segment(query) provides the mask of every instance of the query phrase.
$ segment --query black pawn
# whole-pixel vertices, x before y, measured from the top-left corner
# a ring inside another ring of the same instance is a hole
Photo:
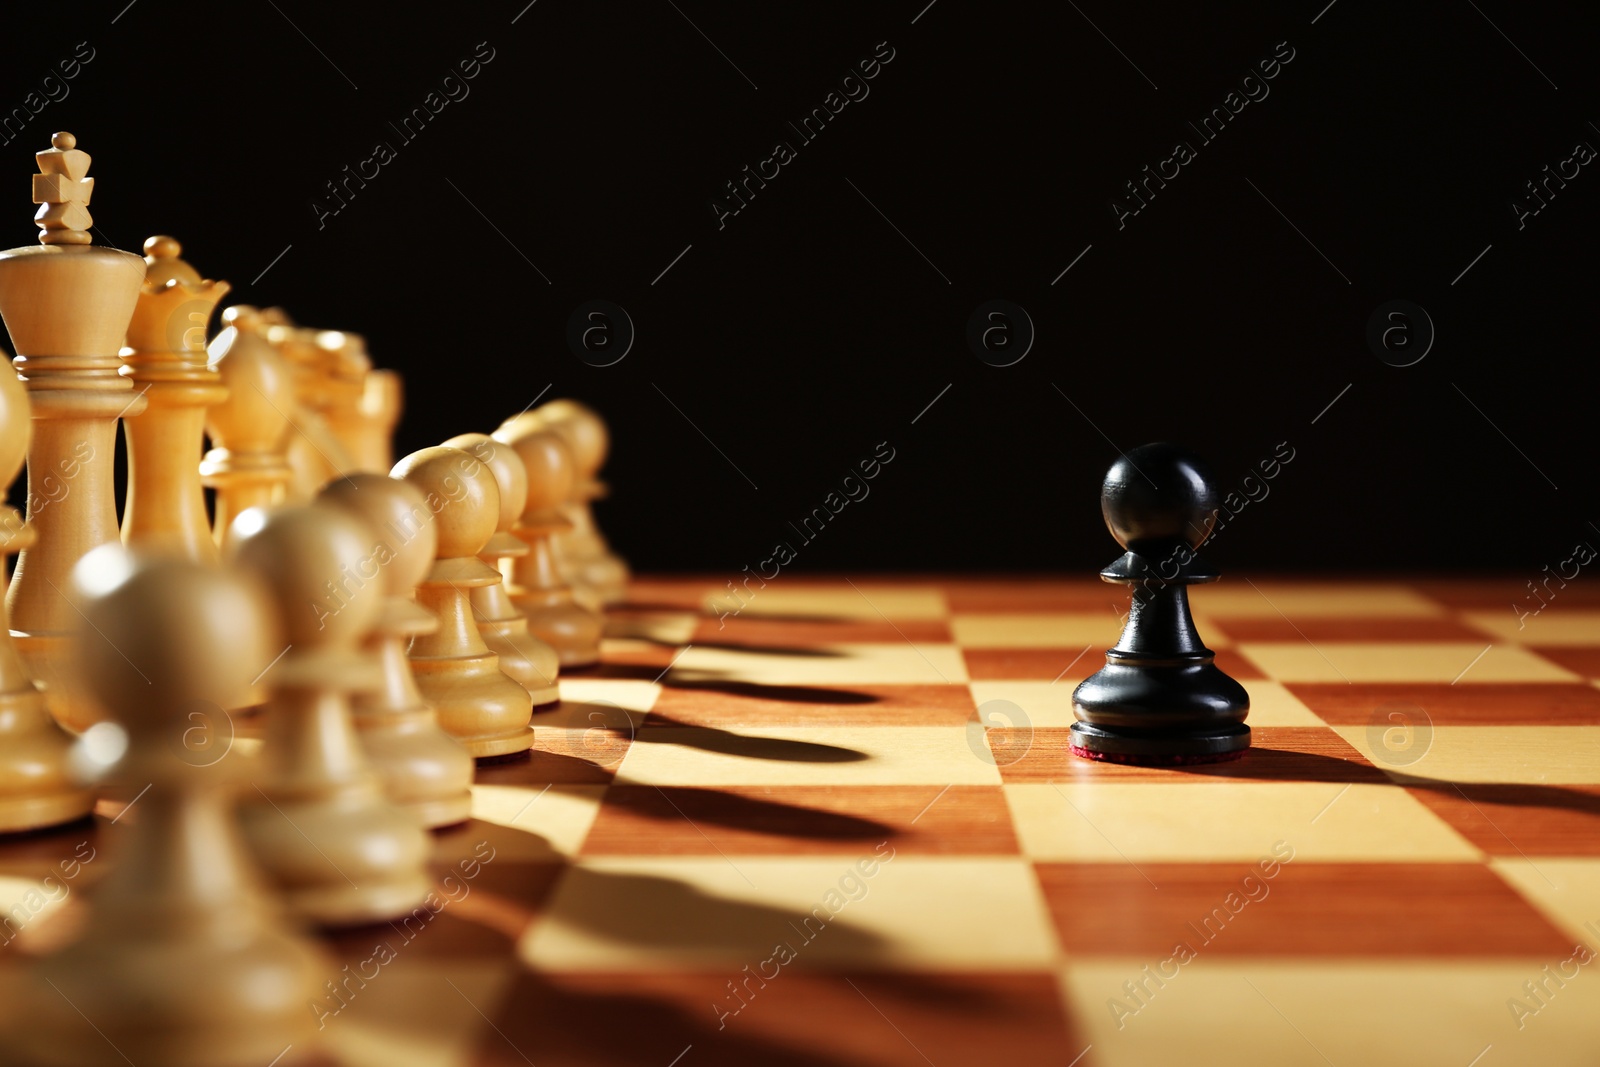
[[[1099,573],[1104,581],[1132,586],[1130,612],[1118,643],[1106,652],[1106,666],[1076,687],[1073,697],[1076,722],[1071,729],[1071,751],[1082,757],[1113,762],[1168,765],[1212,762],[1240,757],[1250,744],[1250,728],[1244,724],[1250,701],[1243,687],[1214,664],[1214,653],[1203,645],[1190,615],[1186,587],[1221,577],[1194,553],[1212,531],[1219,503],[1214,481],[1204,463],[1185,447],[1155,442],[1133,450],[1110,467],[1103,485],[1101,507],[1108,527],[1126,554]]]

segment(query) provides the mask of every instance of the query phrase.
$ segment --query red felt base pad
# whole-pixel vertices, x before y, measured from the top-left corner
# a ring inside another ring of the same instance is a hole
[[[1248,749],[1200,755],[1155,755],[1110,753],[1090,750],[1071,744],[1070,749],[1073,755],[1086,759],[1103,762],[1142,766],[1177,766],[1210,764],[1235,760],[1244,756]]]

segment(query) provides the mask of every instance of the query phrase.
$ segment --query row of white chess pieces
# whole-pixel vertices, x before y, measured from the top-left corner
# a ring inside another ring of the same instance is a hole
[[[534,694],[501,670],[498,658],[477,636],[478,595],[504,585],[485,548],[510,528],[542,569],[556,566],[547,535],[568,522],[549,496],[516,508],[516,489],[532,459],[549,471],[564,463],[562,438],[536,420],[522,417],[489,436],[467,435],[403,458],[390,476],[361,472],[333,479],[310,504],[252,508],[234,518],[220,565],[112,544],[93,549],[73,568],[70,595],[82,618],[72,654],[79,681],[108,717],[75,740],[68,770],[80,779],[98,769],[129,805],[112,841],[114,869],[92,892],[74,941],[38,958],[13,956],[0,971],[0,1022],[27,1063],[72,1064],[256,1065],[311,1051],[320,1035],[316,1005],[342,972],[281,913],[329,927],[414,919],[421,929],[441,907],[427,866],[433,849],[426,828],[467,818],[474,755],[504,755],[529,747]],[[230,710],[248,705],[255,687],[265,692],[263,742],[248,757],[229,750]],[[582,611],[559,580],[538,591],[536,599]],[[36,694],[34,726],[48,719]]]
[[[407,457],[385,474],[352,462],[320,473],[327,481],[304,503],[343,511],[363,527],[359,554],[275,573],[287,637],[281,649],[259,664],[248,688],[191,715],[212,725],[181,732],[195,758],[235,732],[233,718],[265,703],[275,680],[292,674],[299,650],[318,643],[332,627],[356,625],[378,680],[366,686],[359,671],[325,679],[352,694],[352,724],[387,796],[429,828],[460,822],[468,816],[473,758],[509,756],[532,747],[532,709],[556,704],[560,671],[598,663],[603,607],[622,598],[628,572],[595,528],[588,503],[603,490],[594,478],[608,445],[604,424],[593,411],[573,401],[558,400],[508,418],[492,435],[469,432]],[[95,791],[74,777],[73,735],[96,735],[103,752],[108,705],[86,681],[91,672],[58,635],[19,655],[33,634],[0,630],[0,713],[0,778],[0,831],[25,831],[82,818],[95,806]],[[191,473],[210,468],[217,487],[215,535],[196,540],[174,522],[184,509],[161,509],[167,525],[123,523],[120,551],[217,567],[285,507],[293,507],[292,442],[309,440],[289,418],[270,434],[218,432],[208,419],[213,448]],[[279,359],[255,312],[230,308],[229,325],[212,346],[208,373],[220,380],[216,396],[260,394],[261,367]],[[29,424],[27,395],[15,373],[0,374],[0,466],[18,467]],[[60,596],[81,621],[87,616],[78,594],[105,583],[83,580],[81,561]],[[9,513],[5,550],[33,547],[33,530]],[[172,415],[170,406],[153,404],[126,420],[131,445],[137,423]],[[195,627],[229,629],[226,619],[195,615]],[[349,917],[302,908],[313,919],[337,922]],[[148,483],[133,466],[129,498]],[[383,609],[366,619],[358,605],[382,601]],[[30,500],[30,519],[54,501]],[[269,735],[280,717],[262,714]],[[85,554],[106,567],[104,550]],[[116,649],[138,672],[138,658]]]
[[[8,634],[0,631],[0,813],[11,831],[82,818],[103,792],[131,804],[112,844],[114,870],[91,894],[77,939],[45,957],[14,956],[0,972],[0,1022],[26,1057],[41,1063],[260,1064],[317,1040],[315,1005],[340,971],[290,920],[336,927],[432,915],[429,830],[468,819],[475,757],[509,757],[532,746],[535,709],[558,701],[558,673],[597,661],[603,604],[620,598],[628,574],[595,529],[589,509],[607,437],[598,415],[572,401],[556,401],[507,419],[492,435],[466,434],[407,456],[385,474],[348,462],[304,503],[293,503],[291,442],[311,439],[292,424],[277,435],[213,433],[205,462],[218,492],[217,554],[187,550],[182,537],[133,538],[92,549],[74,566],[66,596],[81,621],[55,672],[74,730],[55,717]],[[258,317],[236,313],[211,348],[210,368],[226,390],[253,389],[263,362],[279,359]],[[23,453],[29,399],[15,373],[0,373],[0,464]],[[232,473],[269,469],[275,486],[253,507]],[[11,521],[9,550],[30,542],[31,527]],[[233,743],[247,721],[262,735],[259,745]]]
[[[301,330],[280,313],[233,307],[209,347],[204,328],[229,286],[200,277],[170,237],[149,238],[142,257],[91,243],[89,158],[70,133],[55,134],[32,182],[40,244],[0,251],[0,312],[18,355],[0,378],[0,488],[28,465],[28,517],[0,506],[0,560],[20,553],[0,624],[0,832],[28,831],[84,819],[102,797],[123,803],[109,837],[112,871],[92,890],[74,938],[55,951],[0,955],[0,1023],[6,1059],[28,1063],[259,1067],[308,1048],[315,999],[337,972],[297,923],[343,926],[399,919],[431,908],[430,829],[468,819],[475,759],[509,758],[532,747],[534,706],[556,701],[558,672],[597,661],[602,606],[621,597],[628,573],[596,531],[589,510],[607,445],[604,423],[587,407],[560,400],[389,464],[388,435],[399,412],[398,379],[373,370],[356,335]],[[129,486],[119,527],[113,480],[118,426],[127,434]],[[258,720],[260,744],[231,744],[244,719]],[[203,486],[216,490],[209,520]]]

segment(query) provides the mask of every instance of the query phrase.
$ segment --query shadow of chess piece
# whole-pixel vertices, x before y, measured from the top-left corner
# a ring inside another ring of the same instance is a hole
[[[438,539],[425,497],[408,483],[381,474],[354,472],[330,482],[318,495],[318,502],[346,508],[369,524],[374,556],[386,596],[377,621],[365,640],[365,650],[378,657],[384,675],[381,688],[352,696],[353,721],[362,743],[391,800],[413,812],[431,830],[460,823],[469,818],[474,767],[472,755],[440,727],[436,713],[419,692],[406,653],[411,638],[438,630],[438,619],[413,601],[414,589],[433,565]]]
[[[1194,553],[1212,532],[1219,500],[1209,471],[1198,457],[1180,446],[1158,442],[1137,448],[1119,459],[1107,473],[1102,490],[1102,512],[1110,532],[1127,552],[1100,573],[1104,581],[1133,587],[1130,612],[1118,643],[1106,652],[1106,666],[1079,685],[1072,696],[1077,721],[1071,729],[1071,750],[1080,757],[1116,762],[1169,765],[1212,762],[1239,757],[1250,745],[1250,728],[1244,724],[1250,701],[1244,688],[1214,665],[1214,654],[1203,645],[1190,614],[1186,586],[1214,581],[1220,576]]]
[[[68,945],[31,965],[18,1003],[6,998],[19,1017],[5,1059],[53,1067],[136,1064],[170,1067],[263,1067],[292,1044],[300,1054],[316,1039],[312,1003],[336,965],[285,921],[246,851],[235,816],[241,755],[196,742],[196,732],[226,731],[224,707],[235,703],[260,662],[278,646],[265,591],[245,578],[180,559],[143,557],[109,544],[87,554],[74,571],[74,586],[86,624],[77,638],[76,662],[86,686],[113,716],[79,741],[82,766],[99,770],[115,760],[110,780],[138,798],[110,841],[112,871],[90,890],[82,929]]]

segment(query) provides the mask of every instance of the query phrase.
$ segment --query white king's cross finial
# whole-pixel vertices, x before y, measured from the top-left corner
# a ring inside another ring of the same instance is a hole
[[[40,173],[33,177],[33,202],[41,205],[35,216],[35,223],[42,229],[39,239],[42,244],[92,244],[92,218],[88,210],[94,179],[86,177],[92,157],[76,148],[76,138],[69,132],[58,132],[52,136],[52,149],[36,153]]]

